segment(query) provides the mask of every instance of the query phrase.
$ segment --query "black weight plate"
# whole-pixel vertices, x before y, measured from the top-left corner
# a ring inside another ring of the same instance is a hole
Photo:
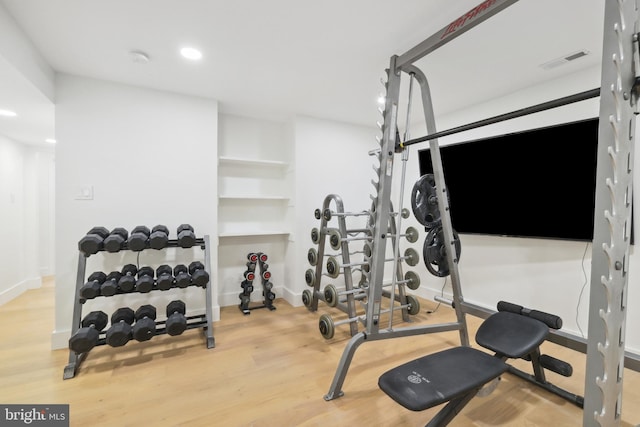
[[[425,265],[430,273],[438,277],[447,277],[450,273],[446,256],[444,233],[442,227],[438,227],[433,229],[428,233],[423,246],[423,258]],[[456,258],[459,259],[461,252],[461,245],[459,237],[455,230],[453,230],[454,242],[456,250]]]
[[[437,198],[437,192],[435,180],[433,174],[425,174],[419,178],[414,185],[412,190],[411,203],[413,213],[417,221],[428,229],[434,228],[440,225],[441,221]]]

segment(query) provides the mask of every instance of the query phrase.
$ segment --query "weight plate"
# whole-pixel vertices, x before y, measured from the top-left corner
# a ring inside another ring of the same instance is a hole
[[[324,293],[325,301],[330,307],[334,307],[337,305],[338,299],[337,290],[334,285],[330,284],[324,288]]]
[[[408,310],[408,314],[413,315],[415,315],[419,313],[420,309],[420,305],[419,301],[415,296],[411,295],[407,295],[407,301],[409,305]]]
[[[438,277],[447,277],[450,273],[446,253],[444,236],[442,227],[438,227],[433,229],[428,233],[423,246],[423,257],[425,265],[430,273]],[[456,231],[453,229],[454,243],[456,250],[456,258],[459,260],[461,252],[461,245],[459,237]]]
[[[336,250],[340,250],[342,240],[341,235],[338,229],[333,229],[333,228],[328,230],[329,242],[332,249]]]
[[[405,273],[404,279],[407,280],[406,286],[410,289],[413,290],[417,290],[420,285],[420,280],[418,275],[413,271],[407,271],[409,272]]]
[[[440,225],[441,219],[438,205],[436,184],[433,174],[425,174],[417,180],[412,189],[411,204],[413,213],[417,221],[428,229],[431,229]]]
[[[319,329],[322,336],[326,339],[331,339],[334,335],[335,330],[334,323],[331,317],[327,314],[323,314],[320,318],[319,323]]]
[[[317,265],[318,257],[317,250],[314,248],[310,248],[308,251],[307,257],[310,264],[310,265],[315,266]]]
[[[306,289],[305,289],[302,294],[302,300],[304,305],[308,308],[310,308],[312,303],[312,295],[310,290]]]
[[[316,275],[315,276],[315,271],[311,269],[307,269],[305,273],[305,281],[308,286],[313,287],[315,283],[315,279]]]

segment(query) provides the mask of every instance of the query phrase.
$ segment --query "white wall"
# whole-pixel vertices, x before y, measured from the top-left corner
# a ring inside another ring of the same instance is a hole
[[[322,207],[325,197],[330,194],[341,196],[345,211],[360,211],[370,209],[371,205],[370,195],[375,191],[370,181],[377,176],[372,167],[376,162],[373,157],[368,156],[368,151],[379,146],[374,138],[379,135],[379,131],[375,126],[365,127],[305,117],[297,117],[294,122],[295,182],[295,227],[287,257],[290,268],[287,274],[287,287],[291,293],[292,303],[297,306],[302,305],[301,294],[307,287],[304,278],[305,271],[311,267],[307,260],[307,252],[309,248],[318,246],[311,242],[310,232],[313,227],[319,227],[320,223],[314,216],[314,210]],[[347,219],[347,228],[357,228],[364,225],[362,217]],[[332,280],[336,286],[345,285],[342,277]],[[321,282],[323,287],[330,279],[324,276]],[[335,204],[331,203],[331,209],[335,211]],[[337,221],[332,220],[333,227]]]
[[[27,35],[22,31],[13,18],[7,11],[2,3],[0,3],[0,56],[4,57],[7,61],[37,88],[43,94],[50,100],[54,101],[54,71],[33,44]]]
[[[211,235],[211,261],[217,258],[216,199],[217,177],[217,102],[209,99],[185,96],[61,74],[56,80],[56,131],[57,135],[56,162],[56,302],[55,329],[52,341],[53,348],[67,347],[74,303],[78,257],[77,242],[92,226],[101,225],[110,229],[121,226],[131,230],[134,226],[163,224],[169,227],[173,239],[176,227],[183,222],[193,225],[198,236]],[[167,303],[175,297],[185,300],[188,310],[204,309],[204,293],[201,288],[138,295],[134,294],[95,299],[87,303],[82,313],[99,308],[109,314],[119,306],[130,306],[135,309],[144,302],[156,305],[160,318]],[[139,254],[139,265],[175,264],[203,258],[203,253],[198,247],[185,250],[145,251]],[[128,251],[115,254],[101,254],[87,258],[87,272],[119,270],[124,263],[138,263],[138,254]],[[93,191],[93,200],[76,200],[82,187],[90,187]],[[214,292],[213,300],[214,320],[219,317],[217,297]],[[216,277],[212,262],[212,277]]]
[[[40,287],[42,275],[52,274],[53,269],[51,253],[52,243],[51,229],[52,207],[50,203],[51,185],[49,173],[53,168],[53,153],[51,149],[33,147],[13,141],[0,135],[0,217],[3,225],[0,229],[0,241],[5,242],[0,248],[0,305],[4,304],[28,289]]]
[[[584,242],[465,235],[461,235],[462,250],[459,267],[464,298],[469,302],[493,309],[500,299],[560,315],[563,319],[565,331],[579,335],[587,334],[591,251],[591,245]],[[590,69],[478,105],[462,109],[456,113],[436,119],[437,130],[443,130],[543,102],[599,87],[599,69]],[[597,98],[440,139],[441,145],[511,132],[599,116],[599,104]],[[636,324],[640,321],[640,296],[633,284],[640,272],[640,259],[632,247],[630,264],[627,326]],[[421,263],[418,269],[423,280],[418,293],[429,298],[441,293],[444,279],[432,276]],[[412,186],[419,176],[417,150],[429,147],[425,144],[412,146],[404,198],[409,206]],[[640,331],[627,327],[627,349],[640,353]],[[635,188],[640,184],[639,152],[636,148]],[[553,215],[553,211],[544,208],[544,201],[541,197],[541,214]],[[424,136],[424,130],[417,125],[412,137]],[[446,281],[445,296],[451,293],[450,281]],[[421,252],[424,235],[414,247]],[[638,237],[638,208],[636,203],[636,237]],[[420,227],[412,217],[408,222]]]

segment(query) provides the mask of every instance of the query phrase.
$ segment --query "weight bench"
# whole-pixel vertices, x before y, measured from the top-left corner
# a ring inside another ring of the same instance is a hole
[[[385,393],[402,406],[413,411],[421,411],[448,402],[425,427],[446,426],[478,392],[485,385],[511,368],[505,361],[509,358],[522,358],[536,360],[540,358],[539,347],[548,335],[550,326],[558,329],[562,323],[560,317],[533,310],[528,310],[514,304],[499,302],[498,309],[509,309],[519,307],[518,314],[508,311],[499,311],[486,319],[479,328],[476,334],[476,343],[496,353],[493,356],[483,351],[465,346],[448,349],[413,360],[388,371],[379,378],[378,385]]]

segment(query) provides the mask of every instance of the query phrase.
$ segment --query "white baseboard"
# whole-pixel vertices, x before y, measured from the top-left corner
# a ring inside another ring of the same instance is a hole
[[[53,330],[51,338],[51,349],[54,350],[64,349],[68,349],[68,344],[71,333],[70,328],[65,330],[58,330],[60,331]]]
[[[32,278],[26,279],[4,291],[0,292],[0,306],[14,299],[26,291],[32,289],[36,289],[41,287],[42,283],[41,277]]]

